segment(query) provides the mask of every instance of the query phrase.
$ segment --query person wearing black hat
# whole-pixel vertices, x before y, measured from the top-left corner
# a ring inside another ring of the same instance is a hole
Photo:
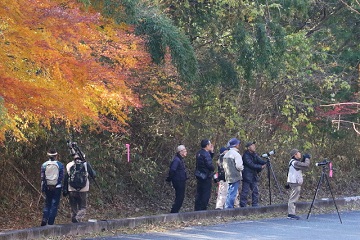
[[[213,173],[215,169],[213,165],[212,160],[214,153],[213,151],[214,147],[208,139],[201,140],[201,148],[196,154],[196,167],[195,174],[197,181],[197,185],[194,210],[197,211],[206,210],[208,205],[211,193],[211,189],[212,183]]]
[[[242,178],[242,171],[244,167],[243,164],[242,157],[239,152],[240,145],[241,141],[236,138],[231,138],[227,145],[230,149],[224,156],[223,161],[223,165],[225,172],[225,178],[228,185],[228,191],[226,200],[225,204],[225,208],[234,208],[235,199],[237,198],[239,185]]]
[[[256,148],[255,141],[251,142],[247,142],[245,146],[247,149],[242,156],[244,164],[243,176],[242,183],[242,188],[240,196],[240,207],[247,207],[247,200],[250,189],[252,193],[252,199],[251,203],[253,207],[258,207],[258,201],[259,196],[258,185],[259,177],[258,175],[266,165],[267,161],[262,160],[256,153]]]
[[[45,204],[43,210],[43,214],[41,224],[41,226],[50,225],[54,224],[57,213],[61,195],[62,186],[62,182],[64,174],[64,167],[62,163],[56,160],[58,155],[55,149],[51,149],[47,154],[49,158],[47,161],[42,164],[41,169],[41,186],[42,192],[44,192],[46,197],[45,200]]]
[[[311,156],[308,154],[304,154],[303,158],[303,162],[302,159],[301,161],[302,155],[298,149],[292,149],[290,152],[291,159],[289,163],[289,168],[288,173],[287,182],[291,189],[288,204],[288,219],[299,220],[300,218],[301,217],[295,215],[295,212],[296,208],[295,204],[298,200],[300,196],[301,188],[301,186],[303,182],[303,177],[302,170],[305,170],[309,168],[310,164],[310,160]]]
[[[178,213],[183,203],[183,202],[185,195],[185,189],[187,177],[187,174],[184,159],[186,157],[187,153],[186,147],[183,145],[179,145],[176,150],[176,154],[171,163],[168,176],[166,180],[168,182],[172,182],[172,185],[175,190],[175,199],[171,209],[170,213]]]

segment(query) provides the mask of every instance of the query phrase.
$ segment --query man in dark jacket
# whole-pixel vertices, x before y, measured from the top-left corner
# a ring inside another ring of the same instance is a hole
[[[171,163],[169,171],[169,175],[166,181],[170,182],[171,180],[173,186],[175,190],[175,199],[171,209],[170,213],[178,213],[183,203],[183,202],[185,195],[185,185],[187,178],[187,174],[185,166],[184,159],[183,158],[187,156],[187,151],[184,145],[179,145],[176,150],[176,154]]]
[[[255,142],[249,142],[244,146],[248,149],[244,153],[242,158],[244,166],[242,184],[242,188],[240,196],[240,207],[247,207],[247,198],[250,189],[252,192],[252,206],[257,208],[258,204],[258,198],[259,194],[258,189],[258,183],[259,177],[258,175],[266,165],[267,161],[262,160],[256,153],[256,149]]]
[[[212,162],[212,158],[214,154],[213,150],[214,147],[209,140],[205,139],[201,141],[201,147],[202,149],[197,152],[196,157],[196,168],[195,175],[197,179],[197,188],[195,202],[195,211],[207,210],[207,208],[211,193],[211,189],[212,183],[213,172],[215,169]]]

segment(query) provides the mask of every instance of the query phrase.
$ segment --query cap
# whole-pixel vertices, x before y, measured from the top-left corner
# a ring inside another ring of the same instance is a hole
[[[186,149],[184,145],[180,145],[176,148],[176,152],[178,152],[182,151]]]
[[[225,151],[229,149],[225,147],[221,147],[219,151],[220,153],[221,154],[225,152]]]
[[[233,139],[230,139],[227,145],[229,147],[234,147],[241,143],[241,141],[236,138],[231,138]]]
[[[50,156],[56,156],[58,154],[55,149],[52,149],[48,151],[47,155]]]
[[[252,142],[247,142],[245,146],[246,147],[248,147],[254,144],[256,144],[256,142],[254,141]]]
[[[292,157],[297,153],[300,151],[297,149],[292,149],[290,152],[291,157]]]
[[[210,140],[206,139],[203,139],[201,142],[201,147],[204,148],[209,144],[210,144]]]

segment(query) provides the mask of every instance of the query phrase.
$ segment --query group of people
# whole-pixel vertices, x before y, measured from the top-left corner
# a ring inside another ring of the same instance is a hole
[[[41,226],[50,225],[54,224],[62,194],[64,197],[68,196],[71,210],[71,221],[74,223],[81,222],[86,214],[87,202],[87,196],[89,189],[89,177],[95,178],[96,173],[91,166],[85,159],[85,155],[83,153],[73,154],[73,160],[68,163],[65,168],[63,164],[58,159],[58,153],[53,149],[47,152],[48,160],[41,165],[41,189],[45,196],[45,200],[42,217]]]
[[[218,182],[218,190],[216,204],[216,209],[240,207],[246,207],[248,204],[248,195],[251,190],[251,205],[255,207],[259,206],[259,191],[258,186],[259,174],[266,166],[269,160],[263,160],[256,152],[256,142],[252,141],[245,144],[246,149],[241,156],[240,149],[241,142],[238,138],[233,138],[228,141],[226,147],[221,147],[218,161],[217,162],[217,173],[214,174],[215,168],[213,164],[214,150],[213,144],[207,139],[202,140],[200,144],[201,148],[196,154],[196,162],[195,175],[197,183],[194,210],[199,211],[207,209],[211,195],[212,181]],[[53,149],[47,153],[49,159],[41,165],[41,188],[45,195],[45,200],[42,219],[41,226],[49,225],[53,225],[56,218],[61,196],[68,196],[71,210],[71,221],[74,223],[81,222],[86,214],[87,202],[87,196],[89,189],[89,177],[95,179],[96,174],[92,167],[85,159],[85,155],[81,152],[72,154],[74,159],[65,166],[58,159],[58,153]],[[296,208],[295,205],[299,198],[303,181],[303,176],[302,171],[306,169],[310,166],[310,154],[302,154],[297,148],[290,151],[291,158],[288,168],[287,184],[290,189],[290,195],[288,203],[288,219],[300,219],[295,213]],[[179,145],[176,150],[176,154],[171,162],[168,176],[166,181],[171,182],[175,192],[175,199],[170,212],[173,213],[178,213],[183,203],[185,195],[186,183],[188,176],[184,159],[187,155],[187,148],[183,145]],[[240,182],[242,184],[241,191],[239,195]]]
[[[196,154],[196,162],[195,175],[197,183],[194,210],[198,211],[207,209],[211,195],[212,181],[218,182],[218,187],[216,205],[216,209],[232,208],[237,207],[246,207],[248,204],[248,196],[251,191],[251,206],[255,207],[259,207],[259,191],[258,187],[259,177],[259,173],[268,165],[268,159],[264,160],[256,153],[256,142],[252,141],[245,144],[246,149],[241,156],[240,149],[241,142],[238,138],[233,138],[228,141],[226,147],[221,147],[217,164],[217,172],[215,173],[215,168],[213,164],[214,150],[213,144],[207,139],[202,140],[200,144],[201,148]],[[303,177],[302,170],[307,169],[310,165],[310,154],[304,154],[303,158],[299,150],[293,148],[290,152],[291,158],[289,165],[287,180],[287,184],[291,190],[288,205],[288,219],[300,219],[295,213],[295,204],[298,200],[300,196],[301,186],[303,182]],[[166,181],[171,182],[175,190],[175,199],[170,212],[173,213],[178,213],[184,200],[186,181],[188,177],[184,159],[187,155],[187,151],[185,145],[179,145],[176,150],[176,154],[171,163],[168,176]],[[240,183],[242,185],[240,195],[239,193]]]

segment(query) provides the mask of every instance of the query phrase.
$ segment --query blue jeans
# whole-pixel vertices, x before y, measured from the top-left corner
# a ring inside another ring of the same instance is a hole
[[[60,200],[61,194],[61,187],[59,188],[54,189],[56,190],[50,190],[46,189],[45,192],[46,197],[45,201],[45,205],[43,209],[43,218],[42,220],[43,222],[48,224],[49,225],[53,225],[56,217]]]
[[[233,183],[229,183],[228,186],[228,191],[226,200],[225,204],[225,208],[234,208],[234,202],[237,195],[240,182],[240,180],[238,181]]]

